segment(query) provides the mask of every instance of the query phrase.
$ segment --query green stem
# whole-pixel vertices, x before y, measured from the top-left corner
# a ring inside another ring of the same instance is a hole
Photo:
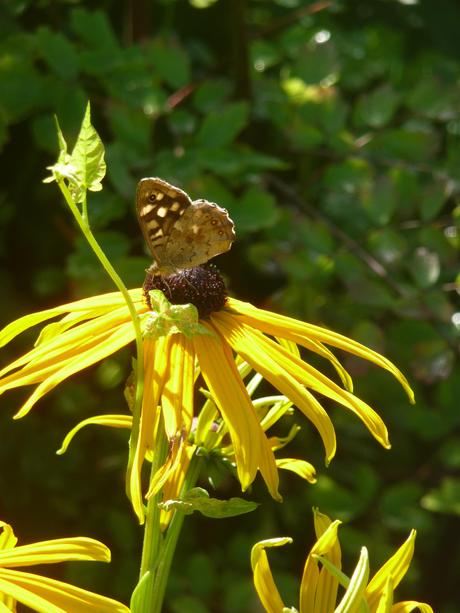
[[[142,603],[136,609],[136,613],[161,613],[163,605],[164,596],[173,558],[185,516],[184,512],[175,511],[163,538],[154,535],[154,530],[148,527],[149,522],[156,525],[159,531],[159,517],[158,498],[149,501],[146,519],[146,526],[144,534],[144,552],[149,551],[149,558],[143,556],[143,565],[144,575],[147,579],[142,595]],[[195,485],[199,474],[201,459],[194,455],[190,463],[181,492],[181,497]],[[145,542],[148,537],[152,540],[151,546]]]
[[[167,583],[173,558],[182,527],[185,517],[185,513],[175,510],[168,528],[165,539],[161,549],[157,568],[156,570],[152,606],[149,610],[160,613],[161,612]],[[194,455],[189,466],[181,493],[181,497],[195,486],[198,477],[202,459]]]
[[[86,200],[86,195],[82,207],[82,213],[75,203],[67,186],[63,180],[58,180],[58,185],[67,203],[83,234],[104,268],[124,298],[134,325],[137,357],[136,366],[136,386],[134,406],[132,410],[133,416],[133,424],[131,433],[130,454],[130,462],[131,460],[131,454],[139,435],[139,428],[140,414],[143,394],[144,374],[143,341],[140,320],[133,301],[128,291],[121,278],[113,267],[92,233],[88,222]]]
[[[158,504],[162,499],[162,493],[161,491],[149,499],[147,504],[143,546],[140,574],[140,580],[149,570],[154,571],[160,546],[162,542],[162,538],[160,526],[160,509]],[[158,433],[156,445],[153,457],[151,472],[151,479],[163,464],[167,454],[168,445],[167,438],[163,429]]]

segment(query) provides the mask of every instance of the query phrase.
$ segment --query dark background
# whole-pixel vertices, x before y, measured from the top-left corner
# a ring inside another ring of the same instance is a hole
[[[296,606],[303,561],[313,541],[311,506],[347,523],[341,529],[346,573],[351,574],[361,545],[368,545],[373,571],[404,541],[413,526],[418,532],[415,558],[396,598],[425,600],[444,613],[458,611],[460,465],[458,331],[460,144],[460,6],[454,0],[406,2],[392,0],[311,2],[296,0],[166,0],[155,2],[10,1],[0,9],[0,142],[2,149],[0,197],[1,320],[4,324],[26,313],[112,289],[74,225],[55,186],[41,183],[57,152],[53,116],[56,112],[68,141],[75,139],[87,99],[91,100],[93,121],[106,146],[108,169],[103,192],[90,196],[90,218],[96,235],[129,286],[140,286],[148,259],[134,212],[134,190],[139,177],[157,175],[180,185],[195,198],[205,197],[226,207],[236,223],[238,239],[232,251],[217,260],[234,296],[338,330],[383,352],[407,374],[415,390],[418,404],[411,407],[392,377],[363,362],[341,356],[354,377],[358,394],[379,411],[389,428],[393,450],[383,451],[355,418],[330,405],[340,446],[330,469],[325,469],[319,437],[298,413],[293,420],[303,428],[286,453],[314,462],[320,479],[313,487],[288,474],[282,476],[283,505],[274,504],[258,481],[248,497],[263,503],[254,514],[225,521],[188,517],[169,588],[168,611],[260,611],[251,583],[249,549],[259,539],[290,534],[295,544],[270,553],[276,578],[287,604]],[[11,392],[2,397],[0,462],[1,518],[13,524],[21,542],[76,535],[97,537],[112,548],[112,565],[73,564],[43,571],[127,602],[137,576],[141,535],[123,492],[128,433],[97,428],[83,430],[64,457],[54,456],[66,432],[81,419],[99,413],[126,412],[121,389],[129,371],[131,351],[126,351],[62,385],[17,423],[10,420],[27,392]],[[35,330],[2,350],[2,366],[32,344]],[[239,495],[235,482],[223,482],[215,496]]]

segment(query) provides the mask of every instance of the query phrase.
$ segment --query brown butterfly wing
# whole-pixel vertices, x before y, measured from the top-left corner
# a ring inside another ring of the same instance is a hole
[[[144,237],[155,260],[154,267],[159,274],[168,274],[174,271],[170,266],[168,245],[170,241],[172,229],[177,222],[192,205],[192,201],[185,192],[161,179],[157,178],[144,178],[138,183],[136,198],[136,205],[139,221]]]
[[[172,227],[169,240],[171,246],[168,250],[171,265],[177,268],[190,268],[204,263],[216,256],[230,249],[235,237],[234,225],[226,210],[213,203],[203,200],[196,200],[183,214]]]

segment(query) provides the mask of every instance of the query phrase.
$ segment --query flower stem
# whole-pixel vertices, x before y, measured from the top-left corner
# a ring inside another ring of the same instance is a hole
[[[139,432],[139,424],[144,382],[144,366],[142,333],[141,329],[140,320],[135,307],[128,290],[120,277],[108,259],[93,234],[89,225],[87,212],[86,195],[82,204],[82,212],[74,201],[70,192],[64,180],[58,180],[57,183],[73,215],[88,243],[99,260],[101,264],[124,298],[128,308],[134,326],[137,358],[135,368],[136,382],[135,401],[132,409],[133,417],[133,423],[131,435],[131,449],[135,448]]]
[[[174,554],[180,534],[185,515],[182,511],[173,511],[172,518],[162,538],[160,530],[160,510],[157,503],[161,500],[161,491],[160,494],[153,497],[149,500],[147,507],[142,566],[141,567],[141,581],[145,577],[145,582],[142,591],[142,602],[138,602],[132,610],[136,613],[161,613],[168,579]],[[198,477],[201,460],[198,456],[194,456],[190,463],[181,492],[181,497],[194,486]]]

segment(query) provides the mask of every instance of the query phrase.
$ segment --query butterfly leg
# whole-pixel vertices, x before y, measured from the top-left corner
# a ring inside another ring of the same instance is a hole
[[[151,273],[147,269],[146,274],[142,288],[144,301],[149,310],[152,310],[152,306],[149,293],[151,290],[155,288],[155,275]]]

